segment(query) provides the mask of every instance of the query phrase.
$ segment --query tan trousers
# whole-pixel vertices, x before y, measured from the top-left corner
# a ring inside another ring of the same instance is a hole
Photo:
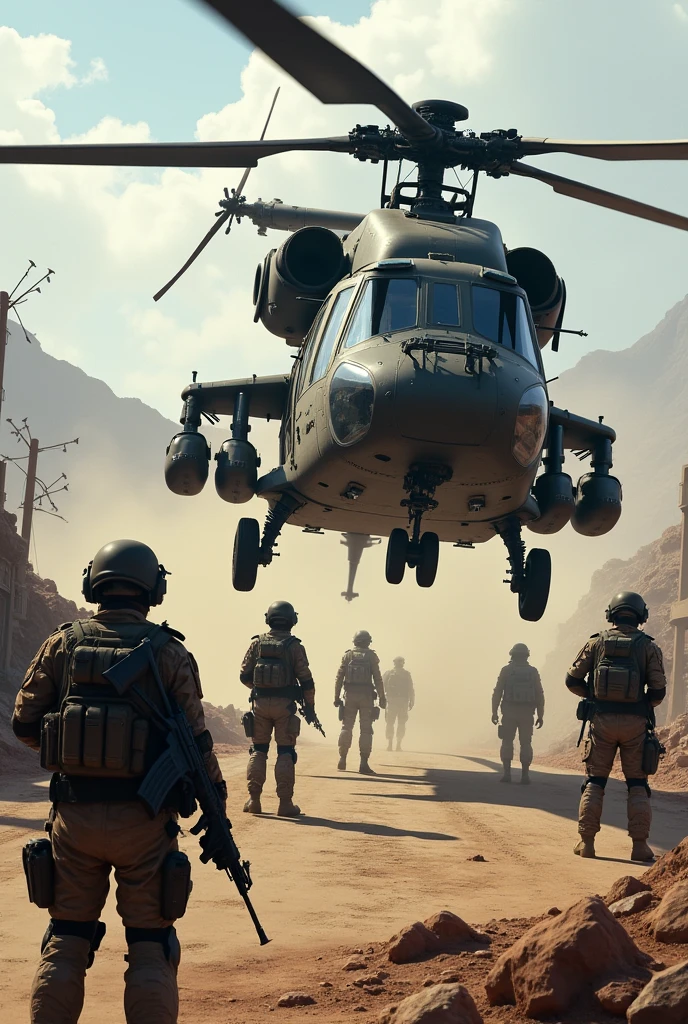
[[[49,908],[50,917],[58,921],[98,921],[107,897],[113,867],[116,886],[117,910],[127,928],[163,929],[172,923],[161,918],[161,867],[166,854],[177,849],[177,842],[164,830],[172,815],[165,811],[152,820],[140,802],[59,804],[53,827],[52,842],[55,867],[55,904]],[[85,976],[90,950],[89,941],[75,936],[52,936],[44,948],[31,990],[31,1024],[76,1024],[83,1005]],[[176,1024],[178,1009],[176,967],[167,961],[160,943],[144,942],[131,945],[125,980],[125,1013],[128,1024]],[[156,999],[151,1003],[150,990],[156,991]]]
[[[270,744],[273,734],[278,748],[275,769],[276,792],[280,800],[289,800],[293,795],[295,783],[295,762],[293,753],[300,730],[300,718],[294,712],[294,702],[289,698],[266,698],[260,697],[253,704],[254,722],[254,734],[252,738],[253,745],[247,768],[247,786],[249,794],[253,797],[260,797],[267,775],[267,750],[255,749],[260,746],[266,747]],[[289,747],[288,752],[279,749]]]
[[[620,752],[622,769],[626,780],[646,780],[647,776],[642,767],[643,750],[646,734],[646,722],[642,716],[625,714],[598,714],[592,719],[584,753],[585,770],[589,779],[607,779],[612,769],[617,750]],[[633,840],[648,840],[652,817],[650,798],[645,785],[631,785],[628,790],[627,804],[628,834]],[[584,789],[579,806],[579,832],[582,837],[590,838],[600,831],[604,792],[603,786],[594,782],[589,782]]]
[[[501,725],[502,739],[500,754],[501,759],[504,764],[511,762],[514,756],[514,742],[517,731],[519,736],[520,760],[522,767],[529,767],[533,758],[532,740],[534,724],[534,708],[530,705],[503,704]]]
[[[404,737],[406,729],[406,725],[409,716],[408,703],[404,702],[400,704],[389,701],[385,711],[386,733],[386,737],[391,743],[394,739],[395,727],[396,725],[397,742],[400,743]]]
[[[345,692],[342,725],[338,743],[340,754],[345,755],[352,745],[354,724],[358,715],[360,732],[359,739],[359,750],[362,758],[367,759],[372,751],[374,711],[374,697],[372,687],[361,687],[350,687]]]

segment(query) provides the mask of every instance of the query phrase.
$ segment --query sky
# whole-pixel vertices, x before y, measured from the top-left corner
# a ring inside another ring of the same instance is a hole
[[[246,221],[226,237],[221,234],[160,304],[151,296],[181,265],[212,223],[221,190],[238,182],[240,170],[216,171],[0,167],[1,209],[0,287],[11,289],[30,259],[56,270],[52,283],[20,309],[46,351],[106,381],[119,396],[138,397],[170,418],[179,416],[179,394],[195,369],[203,381],[289,371],[291,350],[252,321],[251,292],[255,265],[286,236],[260,237]],[[422,6],[413,0],[302,0],[293,6],[379,74],[410,102],[430,96],[458,100],[471,110],[468,126],[479,132],[515,126],[524,135],[570,138],[688,138],[688,0],[426,0]],[[372,107],[324,107],[193,0],[122,0],[115,6],[82,0],[35,0],[21,5],[0,0],[0,143],[257,138],[277,84],[282,88],[268,136],[277,138],[346,133],[355,123],[385,122]],[[547,377],[555,377],[591,349],[624,349],[649,331],[688,290],[688,234],[575,202],[534,181],[481,179],[475,214],[499,223],[507,246],[531,245],[545,250],[567,282],[567,327],[588,330],[588,338],[564,337],[559,354],[545,354]],[[249,200],[279,198],[290,203],[364,212],[377,204],[380,169],[340,155],[289,155],[267,160],[252,173],[245,191]],[[679,163],[619,164],[557,154],[531,163],[688,215],[687,167]],[[497,544],[480,554],[480,571],[496,590],[504,554]],[[470,581],[457,577],[446,592],[455,603]],[[373,557],[362,568],[362,588],[373,571]],[[0,423],[0,451],[8,443],[6,423]],[[43,555],[40,571],[51,575],[50,554]]]

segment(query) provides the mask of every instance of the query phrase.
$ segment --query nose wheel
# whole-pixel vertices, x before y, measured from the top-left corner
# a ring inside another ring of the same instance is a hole
[[[388,541],[386,563],[386,578],[388,583],[399,584],[403,579],[406,567],[415,568],[417,585],[426,588],[433,586],[437,572],[439,556],[439,538],[434,532],[426,531],[417,542],[410,538],[404,529],[396,528],[391,533]]]
[[[518,595],[519,616],[526,621],[538,621],[545,612],[548,600],[551,580],[551,557],[548,550],[533,548],[525,558],[525,545],[521,537],[521,523],[517,520],[508,520],[495,526],[507,548],[510,580],[505,580],[510,586],[511,591]]]

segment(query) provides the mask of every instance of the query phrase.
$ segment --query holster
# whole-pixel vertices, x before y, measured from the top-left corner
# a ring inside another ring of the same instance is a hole
[[[255,717],[253,711],[246,711],[241,719],[245,734],[247,738],[252,738],[254,734]]]
[[[376,705],[373,710],[373,721],[377,721],[379,719],[381,711],[379,705]]]
[[[643,747],[642,766],[643,772],[648,775],[654,775],[658,770],[660,758],[665,754],[666,750],[657,737],[653,729],[648,729]]]
[[[344,720],[344,715],[345,711],[344,704],[341,704],[338,709],[338,715],[339,721],[343,722]]]
[[[29,840],[22,850],[22,861],[27,883],[28,894],[30,902],[43,909],[50,907],[54,902],[54,863],[51,842],[47,837]]]
[[[499,739],[503,739],[504,732],[503,729],[503,725],[500,723],[497,728],[497,735]]]
[[[186,854],[181,851],[171,851],[165,858],[162,865],[161,907],[161,917],[168,921],[174,921],[184,915],[193,885],[191,878],[191,867],[189,859]]]

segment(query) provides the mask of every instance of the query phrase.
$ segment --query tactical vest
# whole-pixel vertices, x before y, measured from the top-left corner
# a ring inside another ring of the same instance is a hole
[[[349,656],[349,660],[345,671],[344,682],[345,687],[356,686],[372,686],[373,678],[371,652],[366,649],[360,649],[354,648],[348,652]]]
[[[299,642],[297,638],[291,635],[281,638],[276,637],[270,634],[264,634],[257,637],[259,644],[258,656],[253,673],[253,682],[255,690],[286,691],[295,686],[296,681],[291,658],[289,654],[289,647],[295,642]],[[288,692],[279,695],[290,696]]]
[[[508,703],[530,705],[534,707],[537,703],[539,695],[536,686],[536,669],[530,665],[523,665],[511,664],[507,667],[509,673],[505,682],[502,701]]]
[[[641,632],[631,636],[613,634],[609,631],[605,631],[600,634],[597,644],[591,683],[592,695],[596,701],[620,703],[637,703],[643,699],[645,686],[645,659],[641,654],[642,645],[650,641],[649,637]]]
[[[411,684],[410,674],[407,670],[403,669],[399,671],[391,670],[387,673],[384,681],[385,689],[385,693],[388,703],[408,701],[410,694]]]
[[[103,672],[127,655],[146,637],[150,636],[155,655],[175,632],[152,623],[116,623],[96,626],[91,620],[79,620],[64,628],[67,635],[65,665],[57,711],[44,716],[41,725],[40,762],[44,769],[76,778],[134,780],[142,778],[163,748],[162,736],[150,728],[148,719],[132,700],[119,696],[116,690],[103,676]],[[147,673],[137,683],[137,688],[162,712],[163,706],[155,680]]]

